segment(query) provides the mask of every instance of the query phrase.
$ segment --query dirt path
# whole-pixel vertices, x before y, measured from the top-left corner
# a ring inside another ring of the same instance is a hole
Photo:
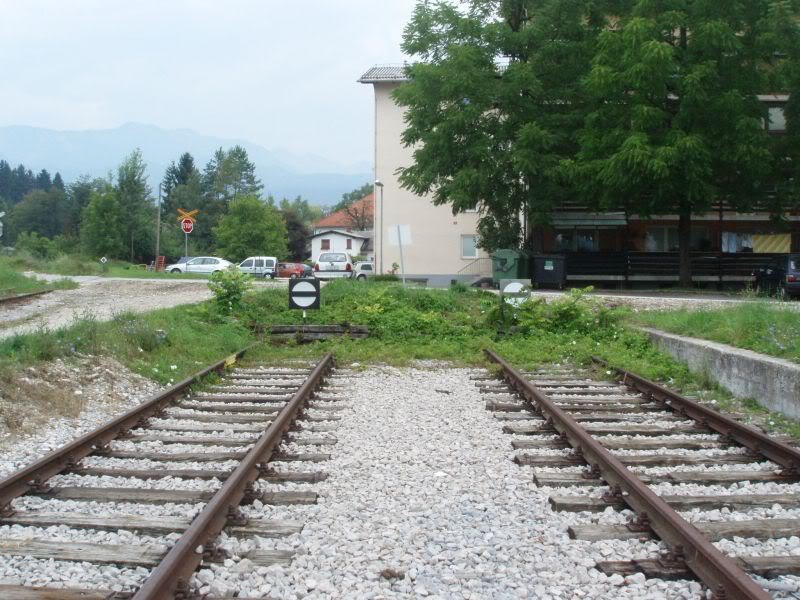
[[[184,304],[199,302],[211,297],[206,280],[175,280],[116,279],[95,277],[74,277],[81,287],[71,290],[57,290],[23,303],[6,306],[0,305],[0,339],[21,333],[28,333],[44,328],[52,330],[68,325],[78,318],[91,315],[100,320],[109,320],[116,314],[126,311],[142,312]]]

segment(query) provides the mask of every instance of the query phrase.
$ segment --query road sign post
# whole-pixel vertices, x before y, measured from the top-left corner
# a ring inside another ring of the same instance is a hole
[[[185,251],[184,255],[186,258],[186,271],[189,272],[188,238],[188,234],[192,233],[194,225],[196,221],[195,216],[199,213],[199,209],[195,209],[188,211],[182,208],[177,208],[178,215],[177,220],[180,222],[182,231],[184,232],[185,238]]]
[[[305,325],[306,313],[306,309],[317,310],[320,308],[320,283],[318,279],[298,279],[289,281],[289,308],[303,310],[303,325]]]

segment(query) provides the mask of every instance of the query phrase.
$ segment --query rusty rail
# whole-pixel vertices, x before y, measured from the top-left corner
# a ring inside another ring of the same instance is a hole
[[[684,560],[688,568],[720,598],[750,600],[767,600],[771,597],[728,557],[723,554],[692,525],[685,520],[586,431],[569,415],[555,404],[551,399],[493,351],[485,350],[487,356],[501,367],[506,380],[522,397],[550,420],[555,428],[586,461],[591,467],[599,470],[601,476],[611,488],[614,499],[622,499],[637,513],[640,525],[649,527]]]
[[[606,361],[598,357],[592,357],[593,362],[615,372],[622,383],[642,393],[648,398],[658,401],[682,415],[699,422],[728,439],[748,448],[783,467],[788,475],[800,476],[800,450],[777,440],[742,423],[738,422],[656,383],[626,370],[612,366]]]
[[[54,290],[41,290],[43,291],[32,292],[14,295],[12,296],[6,296],[0,297],[0,304],[12,303],[29,299],[35,297],[47,294]]]
[[[191,575],[203,560],[203,553],[197,549],[206,549],[225,527],[229,518],[242,519],[237,508],[251,489],[252,484],[258,477],[262,466],[268,462],[307,401],[333,364],[333,357],[329,352],[317,365],[303,384],[277,416],[239,465],[229,477],[155,569],[134,596],[134,600],[165,600],[175,598],[188,598],[190,593],[189,582]]]
[[[251,345],[209,366],[152,397],[140,405],[108,423],[57,449],[30,465],[0,480],[0,513],[11,512],[10,504],[12,500],[33,490],[43,488],[47,479],[77,464],[80,460],[138,425],[142,424],[149,418],[157,414],[178,395],[210,373],[219,372],[239,358],[253,345]]]

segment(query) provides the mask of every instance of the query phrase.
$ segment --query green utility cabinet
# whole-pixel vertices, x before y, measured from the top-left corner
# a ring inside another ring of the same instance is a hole
[[[492,256],[493,284],[497,287],[502,279],[526,279],[530,278],[529,269],[529,258],[526,252],[516,249],[498,249]]]

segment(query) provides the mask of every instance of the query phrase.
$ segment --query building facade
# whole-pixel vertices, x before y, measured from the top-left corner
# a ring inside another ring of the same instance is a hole
[[[412,163],[412,149],[403,147],[400,136],[405,127],[403,109],[393,101],[391,94],[405,79],[403,66],[377,66],[368,70],[358,81],[373,86],[375,99],[375,173],[382,186],[375,186],[375,242],[376,262],[384,272],[400,261],[399,242],[403,242],[403,255],[406,272],[411,276],[427,277],[434,285],[456,279],[467,281],[491,273],[491,260],[477,246],[477,212],[453,215],[449,206],[434,206],[429,197],[421,197],[399,187],[396,171]],[[576,282],[611,282],[618,284],[641,282],[674,282],[678,280],[678,216],[671,214],[643,216],[614,212],[595,213],[584,207],[567,203],[552,213],[549,225],[534,232],[534,245],[537,252],[564,254],[567,259],[567,279]],[[695,282],[741,284],[750,280],[753,270],[770,262],[777,254],[800,251],[800,210],[796,206],[776,221],[767,210],[739,213],[724,203],[715,203],[707,213],[692,215],[691,241],[693,278]],[[768,108],[768,118],[764,125],[772,135],[784,135],[786,128],[784,107],[789,97],[785,95],[764,95],[759,98]]]
[[[397,177],[397,169],[412,165],[412,149],[402,146],[401,135],[404,129],[404,110],[395,103],[390,95],[405,79],[402,65],[370,68],[358,81],[374,86],[375,154],[375,179],[382,184],[375,187],[375,234],[374,243],[376,270],[384,273],[402,265],[408,277],[425,278],[431,286],[448,285],[453,279],[469,280],[479,275],[491,273],[490,260],[485,252],[477,247],[477,212],[469,212],[453,215],[450,206],[434,206],[430,197],[417,195],[400,187]]]
[[[311,257],[315,262],[321,253],[328,252],[340,252],[350,254],[354,259],[359,256],[361,260],[374,261],[371,232],[350,232],[339,230],[321,230],[311,236]]]

